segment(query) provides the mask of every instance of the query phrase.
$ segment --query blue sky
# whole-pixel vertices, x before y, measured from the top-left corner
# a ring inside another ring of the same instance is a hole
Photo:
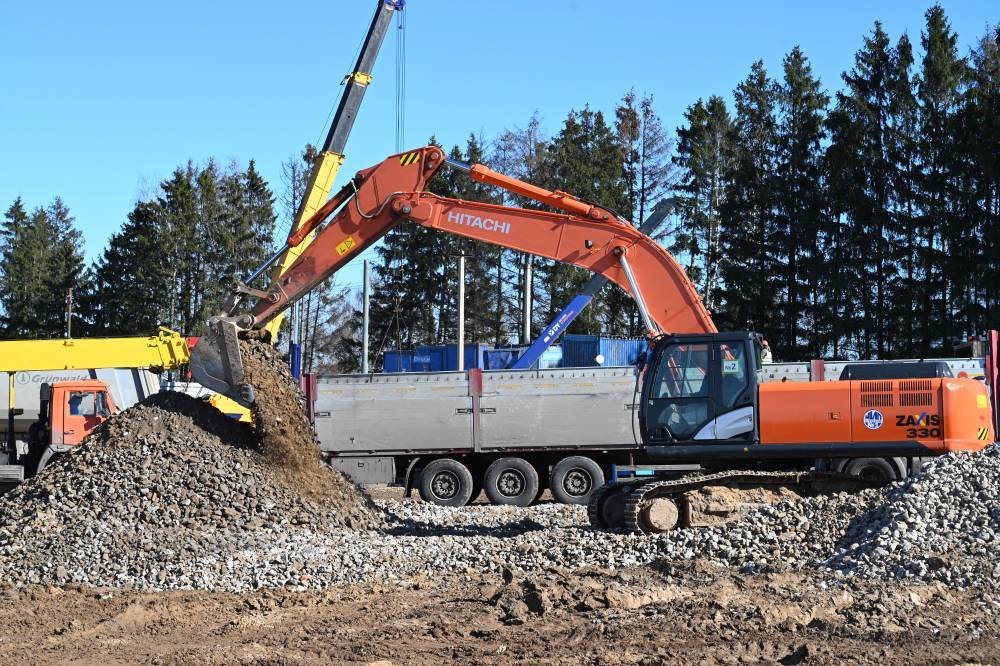
[[[20,194],[31,208],[62,195],[84,233],[88,260],[97,256],[138,198],[187,159],[247,162],[251,157],[276,191],[281,189],[281,164],[308,142],[319,142],[375,7],[375,0],[198,2],[23,2],[0,0],[0,205],[4,209]],[[595,0],[480,2],[449,0],[409,0],[407,7],[406,146],[419,147],[432,133],[444,144],[462,143],[470,131],[489,137],[524,123],[537,110],[549,135],[556,132],[567,111],[586,104],[609,112],[627,89],[651,93],[667,128],[677,127],[685,107],[699,97],[729,93],[759,57],[777,74],[783,55],[799,43],[828,90],[839,87],[840,76],[877,18],[894,38],[905,31],[917,43],[928,2],[843,0],[836,2],[717,0],[713,2],[608,2]],[[395,151],[395,36],[389,33],[348,148],[348,160],[339,180]],[[943,1],[964,53],[1000,16],[997,0]],[[357,282],[357,268],[352,265],[340,282]]]

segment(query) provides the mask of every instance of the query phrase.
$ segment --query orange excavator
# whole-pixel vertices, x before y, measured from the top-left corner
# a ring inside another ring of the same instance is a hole
[[[633,297],[650,336],[650,349],[640,373],[638,421],[643,445],[638,465],[615,471],[609,484],[591,497],[590,518],[598,526],[625,526],[642,531],[660,531],[683,524],[684,493],[707,485],[802,482],[810,473],[746,469],[770,461],[850,460],[852,468],[836,470],[877,481],[901,477],[912,471],[921,458],[950,452],[979,450],[995,440],[993,412],[986,386],[973,379],[944,377],[780,384],[759,383],[761,336],[751,332],[719,332],[684,270],[666,250],[610,210],[500,174],[483,165],[470,165],[448,159],[439,148],[431,146],[388,157],[384,162],[361,171],[293,234],[274,259],[315,231],[315,239],[286,272],[261,291],[248,285],[268,269],[266,262],[247,280],[236,284],[223,314],[209,321],[209,333],[193,351],[190,367],[197,381],[248,406],[255,397],[245,382],[238,341],[241,336],[265,337],[268,322],[387,233],[395,225],[405,221],[577,266],[605,276]],[[463,170],[473,179],[507,190],[563,212],[547,212],[446,198],[425,191],[432,176],[445,165]],[[660,470],[681,462],[737,469],[696,478],[662,479]],[[243,298],[253,299],[247,313],[236,313]]]

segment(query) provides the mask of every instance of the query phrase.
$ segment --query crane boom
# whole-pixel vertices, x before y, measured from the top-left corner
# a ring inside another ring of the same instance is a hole
[[[495,172],[482,165],[466,165],[447,161],[441,148],[431,146],[395,155],[361,172],[301,227],[288,241],[291,247],[330,219],[292,266],[273,282],[267,291],[246,290],[258,299],[247,315],[217,317],[210,322],[210,332],[194,351],[190,368],[200,382],[245,404],[253,401],[243,384],[242,367],[237,340],[240,329],[262,329],[292,303],[384,236],[393,226],[405,220],[436,229],[584,268],[614,281],[637,301],[651,336],[663,333],[715,333],[716,326],[681,266],[660,245],[605,208],[584,202],[564,192],[551,191]],[[446,161],[469,172],[472,178],[504,188],[566,212],[548,212],[441,197],[425,191],[431,179]]]
[[[187,364],[190,356],[187,340],[179,334],[162,327],[157,335],[144,337],[25,340],[0,341],[0,372],[13,373],[26,371],[84,369],[108,367],[121,368],[148,368],[156,370],[171,370]]]
[[[334,180],[345,158],[344,153],[347,141],[366,91],[372,79],[372,71],[382,43],[391,23],[394,13],[403,10],[406,0],[378,0],[375,12],[353,69],[344,79],[344,89],[321,151],[316,155],[303,198],[289,234],[294,235],[311,216],[319,209],[329,196]],[[299,255],[312,242],[308,235],[300,244],[287,248],[278,261],[272,277],[278,277],[295,263]],[[276,340],[282,319],[280,314],[269,322],[267,329],[272,340]]]

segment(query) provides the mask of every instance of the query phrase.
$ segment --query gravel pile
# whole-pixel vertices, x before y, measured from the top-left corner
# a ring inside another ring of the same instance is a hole
[[[992,587],[1000,584],[1000,448],[992,446],[980,452],[956,454],[938,458],[926,465],[919,475],[888,490],[884,499],[858,518],[845,533],[833,555],[823,563],[827,568],[872,579],[886,578],[936,580],[960,587],[988,585]]]
[[[201,401],[178,393],[161,393],[109,420],[92,434],[85,445],[63,457],[39,475],[0,498],[0,580],[25,583],[57,583],[76,582],[107,586],[242,589],[298,582],[296,552],[315,543],[317,531],[373,527],[381,523],[378,515],[352,484],[330,470],[331,490],[319,500],[306,496],[261,456],[254,433]]]
[[[244,514],[220,510],[207,487],[193,490],[205,500],[188,505],[167,499],[155,480],[175,476],[172,468],[150,478],[150,461],[164,459],[147,445],[137,445],[128,464],[138,470],[121,492],[130,496],[149,491],[149,501],[120,516],[109,508],[119,504],[102,500],[95,505],[95,488],[107,488],[100,480],[50,491],[48,497],[21,498],[31,509],[18,516],[11,515],[9,498],[0,503],[1,524],[15,519],[22,527],[0,527],[0,577],[20,582],[76,582],[161,589],[195,588],[239,591],[264,587],[321,588],[348,582],[403,581],[422,576],[433,578],[447,573],[534,572],[592,567],[618,569],[661,561],[703,560],[734,567],[746,572],[820,569],[872,578],[896,578],[899,562],[931,562],[926,546],[955,558],[952,566],[935,569],[928,563],[926,577],[958,586],[974,583],[992,589],[991,541],[963,552],[955,543],[977,544],[984,534],[967,528],[991,513],[989,500],[969,513],[971,480],[978,478],[977,456],[948,457],[926,470],[918,480],[889,490],[820,496],[763,507],[730,524],[652,536],[594,531],[588,526],[584,508],[548,503],[525,509],[479,505],[454,510],[410,500],[375,500],[385,522],[381,529],[348,529],[331,522],[333,511],[295,493],[268,486],[270,469],[256,464],[249,451],[231,449],[223,454],[195,450],[176,464],[182,469],[208,453],[213,465],[224,465],[235,487],[256,499],[256,508]],[[926,541],[911,540],[908,549],[892,545],[915,529],[917,511],[924,516]],[[981,457],[993,465],[999,457],[993,450]],[[953,572],[964,563],[971,567],[960,576]],[[919,564],[908,577],[920,577]],[[883,557],[879,547],[897,555]],[[844,547],[845,534],[855,545]]]

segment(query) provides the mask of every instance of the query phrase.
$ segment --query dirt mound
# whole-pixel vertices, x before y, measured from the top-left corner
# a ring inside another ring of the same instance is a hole
[[[335,502],[339,510],[351,510],[356,504],[372,511],[373,506],[367,496],[341,472],[333,470],[323,463],[314,433],[303,412],[303,396],[289,370],[271,345],[255,341],[240,341],[247,380],[254,388],[255,402],[251,407],[257,436],[264,456],[284,474],[286,481],[311,496]]]
[[[324,543],[324,536],[344,527],[366,529],[381,525],[381,519],[348,483],[338,494],[318,498],[304,495],[260,452],[256,433],[247,426],[227,418],[205,402],[181,394],[164,392],[114,416],[92,433],[85,443],[0,499],[0,580],[16,583],[80,583],[120,587],[239,590],[311,584],[302,569],[307,553]]]

